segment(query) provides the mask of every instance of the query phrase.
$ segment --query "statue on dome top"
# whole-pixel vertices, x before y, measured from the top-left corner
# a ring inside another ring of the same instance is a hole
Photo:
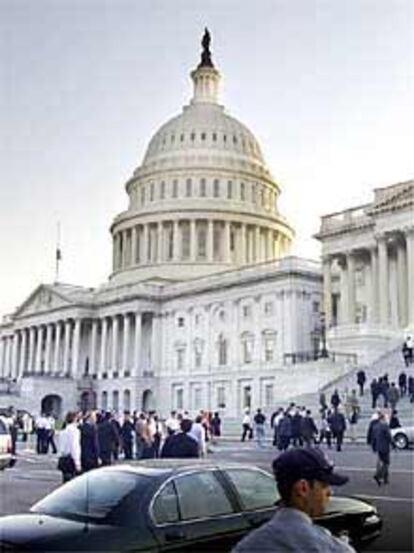
[[[203,48],[201,56],[201,61],[198,67],[214,67],[211,57],[210,46],[211,40],[211,36],[206,26],[202,39],[201,44]]]

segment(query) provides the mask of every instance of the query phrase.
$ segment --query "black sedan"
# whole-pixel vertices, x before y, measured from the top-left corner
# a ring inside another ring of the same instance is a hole
[[[164,459],[112,466],[94,470],[74,479],[51,493],[32,507],[29,514],[12,515],[0,518],[0,551],[115,551],[119,552],[204,551],[228,551],[247,533],[270,519],[276,507],[278,495],[273,476],[258,468],[240,464],[214,464],[210,462],[193,460],[170,460]],[[328,511],[317,522],[338,534],[346,531],[356,546],[378,537],[382,522],[374,507],[358,499],[333,496]]]

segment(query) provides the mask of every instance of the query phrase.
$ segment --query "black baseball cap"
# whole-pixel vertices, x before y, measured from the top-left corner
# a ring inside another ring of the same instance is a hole
[[[344,485],[349,479],[347,476],[334,472],[334,465],[324,454],[319,448],[298,448],[289,450],[284,452],[272,462],[273,472],[278,483],[293,483],[301,479],[312,480],[316,480],[338,486]]]

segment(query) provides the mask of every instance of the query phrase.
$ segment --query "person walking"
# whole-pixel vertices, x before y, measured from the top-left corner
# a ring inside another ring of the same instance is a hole
[[[302,417],[301,426],[301,435],[304,442],[307,447],[310,447],[314,445],[316,437],[318,433],[318,429],[312,417],[310,409],[307,409],[305,417]]]
[[[399,374],[398,379],[398,384],[400,392],[400,396],[403,397],[407,392],[407,375],[405,371],[403,371]]]
[[[118,447],[119,440],[119,436],[116,432],[115,428],[111,421],[111,412],[105,412],[98,422],[97,428],[99,449],[99,454],[102,465],[112,465],[112,457],[116,447]]]
[[[298,407],[297,407],[291,419],[291,433],[292,445],[295,447],[303,447],[302,426],[302,422],[303,418]],[[287,449],[289,442],[288,443],[284,449]]]
[[[364,395],[364,387],[366,380],[366,375],[364,370],[362,369],[360,369],[357,373],[357,383],[359,387],[359,395],[362,396]]]
[[[378,397],[380,391],[380,387],[379,383],[375,377],[371,382],[370,387],[372,402],[372,409],[375,409]]]
[[[330,424],[329,425],[328,418],[331,414],[329,410],[328,412],[323,414],[321,418],[320,426],[320,430],[319,434],[320,438],[319,440],[319,444],[322,445],[323,441],[325,440],[327,445],[330,450],[332,446],[331,440],[332,436]]]
[[[124,417],[123,422],[120,428],[120,436],[124,453],[124,457],[127,461],[132,459],[133,446],[134,436],[134,426],[130,415],[130,411],[126,410],[124,413]]]
[[[392,438],[390,430],[387,422],[384,413],[380,412],[378,416],[378,422],[373,431],[373,439],[375,450],[377,454],[377,461],[376,470],[373,477],[379,487],[380,485],[389,483],[390,451],[391,451]]]
[[[283,451],[288,449],[292,435],[292,418],[289,411],[287,409],[283,415],[278,424],[278,449]],[[301,420],[303,418],[299,415]],[[300,425],[299,427],[299,434],[300,432]]]
[[[251,419],[250,412],[247,408],[246,410],[242,420],[242,429],[241,442],[244,442],[247,435],[250,441],[253,437],[253,430],[251,424]]]
[[[257,446],[261,448],[264,447],[265,435],[265,426],[266,416],[262,412],[260,408],[258,408],[255,416],[254,417],[254,424],[256,436],[256,440]]]
[[[219,415],[219,412],[216,411],[212,417],[210,421],[211,432],[212,438],[212,443],[216,445],[221,435],[221,419]]]
[[[398,402],[400,398],[400,393],[394,382],[391,382],[391,385],[388,390],[388,400],[390,404],[392,410],[395,410]]]
[[[338,452],[342,450],[342,446],[344,434],[346,429],[346,423],[345,418],[343,414],[339,409],[335,409],[328,420],[328,422],[331,428],[333,438],[335,439],[336,445],[336,449]]]
[[[334,410],[338,408],[340,403],[341,403],[341,400],[337,389],[336,388],[331,396],[330,402],[332,407]]]
[[[97,428],[96,423],[96,414],[92,411],[87,411],[84,416],[82,423],[79,428],[80,430],[81,458],[81,467],[83,473],[98,467],[99,452]]]
[[[49,445],[51,446],[53,455],[57,453],[57,449],[54,438],[55,436],[55,431],[56,423],[55,419],[52,414],[45,417],[45,453],[47,454],[49,450]]]
[[[335,537],[326,529],[314,524],[313,519],[321,516],[328,504],[331,494],[331,486],[342,486],[348,481],[348,477],[334,471],[333,466],[318,448],[296,448],[284,452],[273,461],[273,470],[281,500],[271,520],[250,533],[246,536],[233,548],[232,553],[280,553],[284,552],[303,553],[313,552],[328,553],[355,553],[353,547],[343,539]]]
[[[65,418],[65,428],[60,432],[59,441],[59,451],[58,468],[62,473],[62,482],[64,483],[75,477],[81,470],[81,455],[80,432],[78,425],[78,416],[76,412],[68,412]]]
[[[193,422],[189,419],[183,419],[180,424],[180,431],[169,435],[166,439],[161,449],[161,453],[160,454],[161,458],[195,458],[199,457],[199,443],[192,437],[189,434],[192,428]]]

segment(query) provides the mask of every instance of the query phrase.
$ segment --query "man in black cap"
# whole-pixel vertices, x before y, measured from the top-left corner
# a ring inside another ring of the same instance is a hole
[[[233,549],[233,553],[247,553],[260,552],[277,553],[285,551],[300,553],[355,553],[355,551],[347,542],[335,537],[328,530],[312,523],[312,519],[319,516],[323,513],[331,494],[331,485],[343,485],[348,481],[348,477],[334,472],[331,464],[320,449],[314,448],[306,449],[291,449],[281,454],[273,463],[273,470],[281,498],[280,506],[270,521],[248,535]]]

